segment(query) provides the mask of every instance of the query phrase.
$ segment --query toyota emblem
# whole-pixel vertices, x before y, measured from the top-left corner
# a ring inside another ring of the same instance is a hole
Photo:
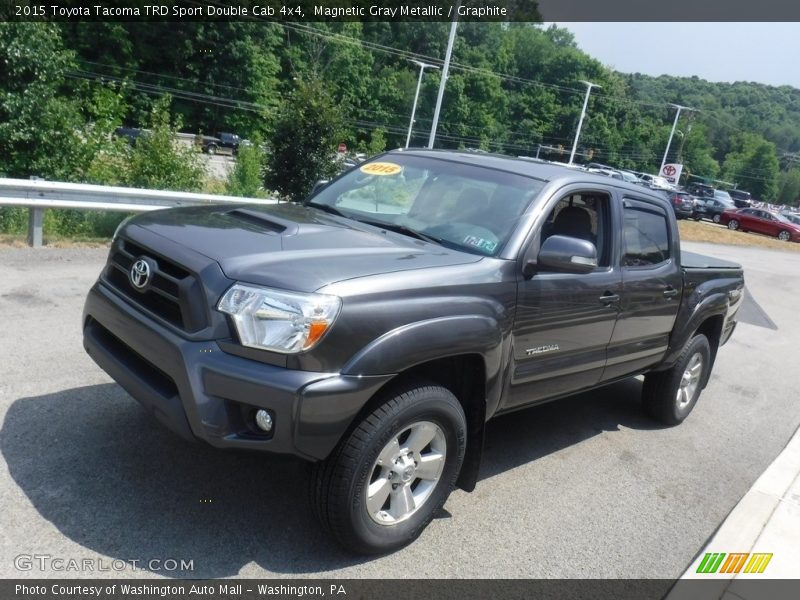
[[[134,262],[130,270],[130,280],[132,285],[137,289],[141,290],[148,284],[151,274],[150,266],[147,261],[141,258]]]

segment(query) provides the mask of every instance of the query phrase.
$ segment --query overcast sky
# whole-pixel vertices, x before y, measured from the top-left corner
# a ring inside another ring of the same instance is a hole
[[[624,73],[642,73],[655,76],[666,74],[680,76],[696,75],[707,80],[718,82],[751,81],[773,85],[791,85],[800,89],[800,23],[577,23],[557,23],[572,31],[580,48],[604,64]]]

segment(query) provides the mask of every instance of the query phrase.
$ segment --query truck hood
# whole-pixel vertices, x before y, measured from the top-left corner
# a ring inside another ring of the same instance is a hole
[[[310,292],[335,282],[377,274],[479,262],[481,256],[458,251],[328,214],[318,209],[289,203],[273,205],[234,205],[206,207],[190,207],[154,211],[138,216],[126,225],[125,231],[140,227],[173,241],[218,262],[226,276],[234,280],[284,289]]]

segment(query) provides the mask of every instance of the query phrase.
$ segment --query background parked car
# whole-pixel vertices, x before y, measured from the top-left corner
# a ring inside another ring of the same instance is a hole
[[[715,190],[712,186],[706,184],[698,183],[692,183],[687,187],[687,191],[694,196],[700,198],[713,198]]]
[[[716,223],[721,223],[721,215],[727,210],[733,209],[734,210],[737,208],[734,203],[715,198],[699,199],[702,204],[702,209],[698,208],[698,212],[703,212],[699,217],[708,219]]]
[[[603,168],[589,167],[587,170],[592,173],[598,174],[614,178],[615,179],[622,180],[623,178],[622,174],[618,171],[614,169],[607,168]]]
[[[117,137],[124,138],[131,146],[135,146],[138,139],[143,135],[148,135],[149,130],[131,127],[120,127],[115,129],[114,133]]]
[[[785,212],[780,214],[783,216],[793,223],[800,226],[800,213],[795,213]]]
[[[675,188],[664,178],[660,176],[653,175],[644,173],[640,175],[640,179],[646,183],[651,189],[670,190]]]
[[[241,146],[250,145],[250,141],[242,139],[239,135],[231,133],[220,133],[218,137],[210,136],[199,136],[199,144],[203,152],[211,155],[215,154],[222,149],[224,149],[235,155]]]
[[[642,182],[633,172],[622,170],[618,170],[622,176],[623,180],[629,183],[633,183],[637,184]]]
[[[791,241],[800,242],[800,225],[795,224],[783,215],[756,208],[746,208],[742,209],[730,209],[723,212],[721,216],[721,223],[727,225],[728,229],[759,233],[776,237],[784,241]]]
[[[713,195],[714,199],[733,204],[738,207],[734,201],[728,192],[723,190],[715,189]],[[746,208],[744,207],[739,207],[740,208]]]
[[[728,193],[736,206],[740,208],[745,208],[750,207],[752,200],[751,193],[743,190],[735,190],[729,190]]]
[[[675,190],[666,192],[667,198],[675,213],[677,219],[684,219],[693,218],[695,213],[695,203],[693,198],[688,192]]]

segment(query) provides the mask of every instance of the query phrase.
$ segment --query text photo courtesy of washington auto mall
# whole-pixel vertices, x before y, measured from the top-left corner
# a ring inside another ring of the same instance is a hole
[[[800,7],[772,0],[647,3],[534,0],[296,0],[176,0],[154,5],[138,0],[4,0],[0,13],[0,599],[234,599],[350,597],[653,599],[796,599],[800,594],[800,371],[796,366],[800,334],[800,91]]]

